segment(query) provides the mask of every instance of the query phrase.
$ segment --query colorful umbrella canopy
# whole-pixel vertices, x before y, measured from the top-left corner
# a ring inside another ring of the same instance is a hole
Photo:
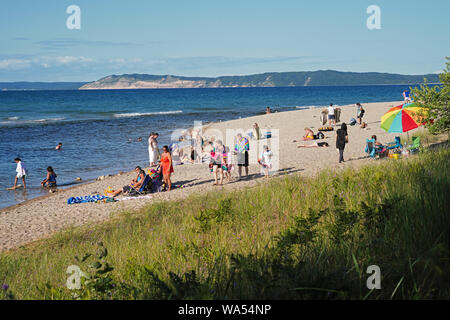
[[[391,108],[388,112],[383,115],[381,119],[381,127],[388,132],[394,132],[398,133],[410,131],[424,124],[420,122],[420,117],[419,115],[424,113],[426,109],[417,106],[415,103],[408,103],[410,104],[405,104]]]

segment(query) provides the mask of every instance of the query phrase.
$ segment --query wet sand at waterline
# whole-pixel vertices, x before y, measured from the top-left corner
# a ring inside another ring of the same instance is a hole
[[[255,163],[257,155],[250,155],[249,179],[237,180],[237,166],[232,172],[232,181],[222,186],[213,186],[213,177],[208,167],[208,163],[175,165],[172,177],[172,184],[183,186],[170,191],[150,195],[151,197],[107,203],[86,203],[67,205],[68,197],[102,194],[110,186],[114,189],[121,188],[137,175],[133,172],[107,177],[103,180],[76,186],[27,201],[18,205],[0,209],[0,251],[16,248],[30,242],[47,237],[56,232],[68,227],[97,223],[105,220],[116,214],[120,214],[124,210],[135,210],[155,201],[181,199],[193,193],[205,193],[209,191],[229,190],[248,187],[264,181],[259,165]],[[348,127],[349,142],[346,147],[344,155],[345,163],[338,164],[339,153],[335,146],[337,124],[334,131],[325,132],[325,141],[329,143],[330,147],[316,148],[296,148],[300,144],[311,144],[311,141],[293,143],[294,139],[299,140],[304,134],[304,127],[310,127],[316,134],[318,128],[322,126],[319,122],[321,109],[310,109],[269,114],[210,124],[203,135],[210,136],[221,132],[224,141],[227,145],[226,129],[244,129],[247,134],[256,121],[263,132],[267,129],[272,132],[272,139],[250,142],[251,150],[264,144],[271,146],[275,155],[274,162],[279,155],[279,174],[292,174],[311,175],[324,168],[338,168],[355,167],[370,161],[365,154],[366,139],[375,134],[382,143],[393,141],[396,134],[386,133],[380,126],[380,117],[393,106],[401,104],[401,102],[363,104],[365,114],[363,120],[368,126],[364,130],[357,125]],[[348,106],[339,106],[341,113],[340,120],[348,123],[351,118],[356,118],[356,105]],[[23,190],[18,190],[13,192],[23,192]]]

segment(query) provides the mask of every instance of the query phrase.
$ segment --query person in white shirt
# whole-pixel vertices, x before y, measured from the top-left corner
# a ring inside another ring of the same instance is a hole
[[[267,145],[264,145],[263,147],[263,151],[259,160],[259,164],[261,165],[261,171],[265,176],[265,178],[269,178],[269,171],[272,167],[272,165],[271,160],[273,155],[272,151],[270,151]]]
[[[27,171],[20,158],[15,158],[15,160],[14,160],[17,164],[16,171],[17,173],[15,179],[14,186],[11,188],[16,190],[17,186],[18,179],[22,179],[24,189],[26,189],[26,185],[25,178],[27,174]]]
[[[336,123],[335,114],[335,110],[332,103],[331,103],[329,107],[328,108],[328,117],[330,127],[331,125],[331,124],[335,125]]]
[[[148,147],[149,159],[150,167],[155,167],[158,159],[159,152],[157,139],[159,135],[156,133],[152,132],[149,137],[148,141],[149,145]]]

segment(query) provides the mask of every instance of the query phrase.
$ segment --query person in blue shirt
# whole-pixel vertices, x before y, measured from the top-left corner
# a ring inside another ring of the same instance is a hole
[[[403,91],[404,102],[406,103],[410,103],[411,101],[410,92],[408,90],[404,90],[406,91]]]

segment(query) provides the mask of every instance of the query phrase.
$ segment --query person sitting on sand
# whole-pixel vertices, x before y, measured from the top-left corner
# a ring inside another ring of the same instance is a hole
[[[26,184],[25,179],[27,175],[27,171],[25,167],[20,158],[15,158],[15,160],[14,160],[16,163],[17,164],[16,169],[17,174],[16,175],[14,185],[11,189],[13,189],[13,190],[17,188],[17,183],[18,179],[22,179],[24,189],[26,189]]]
[[[314,141],[313,144],[309,145],[299,145],[296,147],[300,148],[305,147],[303,148],[319,147],[327,147],[330,145],[326,142],[320,142]]]
[[[57,175],[56,174],[51,166],[50,165],[47,169],[47,174],[46,179],[44,179],[41,183],[42,186],[47,187],[56,187],[56,179]]]
[[[62,144],[60,141],[57,146],[55,148],[56,150],[60,150],[62,148]]]
[[[300,141],[304,141],[313,140],[315,139],[314,134],[314,133],[310,128],[306,127],[303,129],[305,130],[305,134],[301,139]],[[293,140],[293,142],[297,142],[297,140]]]
[[[382,156],[387,156],[389,152],[387,148],[380,142],[377,140],[377,136],[372,134],[371,139],[375,141],[375,147],[378,153]]]
[[[144,182],[145,176],[145,172],[140,166],[136,166],[135,170],[137,174],[137,175],[136,179],[132,179],[129,185],[125,186],[121,189],[114,191],[112,195],[113,198],[117,196],[122,193],[126,193],[131,191],[133,189],[137,190],[141,187],[143,182]]]

